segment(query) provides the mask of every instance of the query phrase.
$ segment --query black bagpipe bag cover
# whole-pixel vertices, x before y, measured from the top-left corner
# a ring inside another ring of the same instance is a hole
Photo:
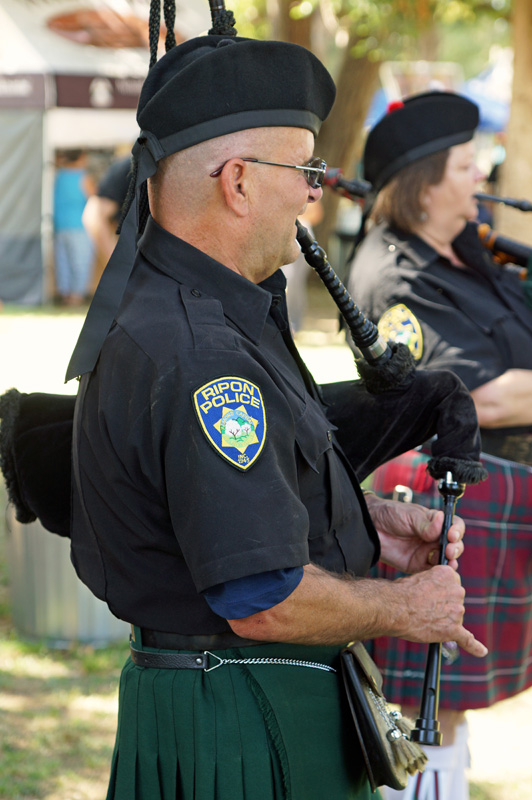
[[[39,519],[45,529],[63,536],[70,536],[71,450],[75,396],[40,393],[25,394],[11,389],[0,397],[0,463],[10,502],[14,504],[16,520],[25,524]]]

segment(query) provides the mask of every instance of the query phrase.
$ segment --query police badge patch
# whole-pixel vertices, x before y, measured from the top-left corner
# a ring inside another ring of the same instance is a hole
[[[422,330],[419,322],[413,313],[403,304],[397,304],[386,310],[381,317],[378,323],[378,328],[379,332],[384,339],[402,343],[407,345],[415,360],[420,360],[423,350],[423,339]]]
[[[193,393],[193,402],[200,425],[208,441],[221,456],[238,469],[245,471],[255,463],[263,449],[266,437],[266,415],[261,392],[256,385],[242,378],[232,376],[219,378],[205,384]]]

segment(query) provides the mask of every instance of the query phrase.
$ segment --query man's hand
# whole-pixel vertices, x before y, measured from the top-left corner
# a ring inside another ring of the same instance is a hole
[[[442,510],[428,509],[416,504],[381,499],[375,495],[369,494],[366,498],[371,517],[378,532],[381,544],[381,561],[407,573],[413,573],[423,571],[439,563],[440,549],[440,538],[444,515]],[[456,515],[449,529],[445,555],[451,568],[456,570],[458,566],[458,559],[464,548],[462,539],[465,531],[464,521]]]
[[[465,591],[461,585],[459,575],[448,566],[438,565],[428,571],[424,571],[414,575],[391,582],[394,592],[393,603],[403,607],[404,614],[399,616],[394,626],[395,631],[392,635],[416,642],[454,641],[473,656],[482,657],[486,655],[488,649],[480,642],[463,625]]]

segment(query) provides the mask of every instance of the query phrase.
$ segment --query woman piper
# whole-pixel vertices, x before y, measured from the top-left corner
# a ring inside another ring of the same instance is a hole
[[[429,763],[423,776],[417,776],[403,792],[388,791],[384,797],[423,800],[462,800],[468,797],[466,773],[468,762],[466,709],[487,707],[532,686],[532,381],[532,316],[517,275],[494,264],[478,238],[476,190],[483,176],[476,165],[473,138],[479,119],[477,106],[455,93],[433,92],[413,96],[394,104],[368,135],[363,156],[364,177],[372,183],[368,231],[352,263],[348,286],[385,338],[406,342],[419,365],[428,369],[450,368],[463,380],[472,394],[481,428],[484,464],[490,479],[467,490],[458,508],[466,523],[466,548],[459,567],[466,594],[466,621],[475,634],[491,651],[483,663],[449,645],[442,667],[439,716],[443,738],[442,748],[428,748]],[[402,705],[403,712],[415,717],[420,699],[427,647],[388,638],[375,640],[373,655],[384,674],[387,699]],[[410,452],[381,467],[374,475],[374,491],[390,496],[397,484],[411,487],[414,502],[441,506],[436,484],[424,470],[428,457],[423,452]],[[398,574],[383,566],[377,574],[388,577]]]

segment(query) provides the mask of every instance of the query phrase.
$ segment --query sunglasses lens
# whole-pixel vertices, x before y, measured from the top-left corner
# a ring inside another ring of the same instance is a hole
[[[326,162],[322,159],[318,157],[313,157],[307,164],[312,170],[305,171],[305,176],[308,183],[311,188],[318,188],[322,186],[326,168]]]

